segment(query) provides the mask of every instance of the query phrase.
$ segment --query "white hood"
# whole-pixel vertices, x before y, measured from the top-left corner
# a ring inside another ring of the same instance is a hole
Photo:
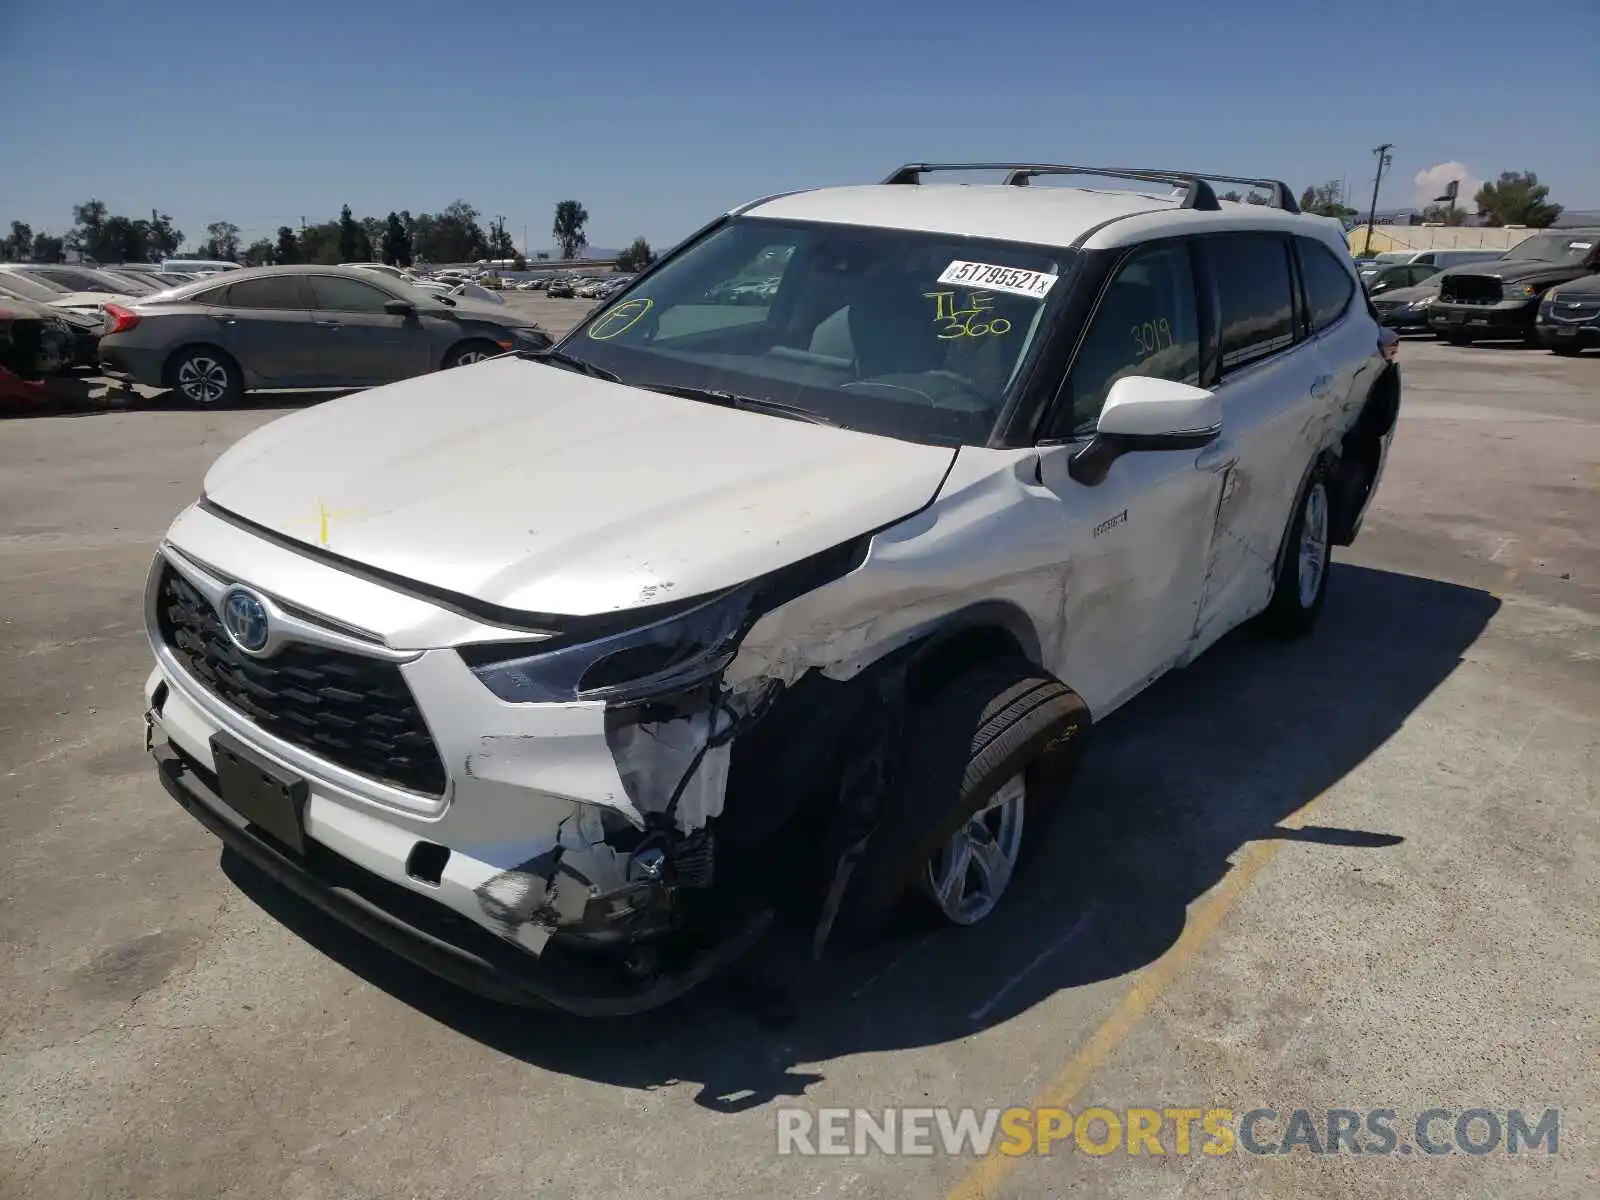
[[[585,615],[684,598],[737,584],[911,514],[935,497],[955,451],[651,393],[520,359],[501,359],[421,377],[319,405],[265,426],[226,452],[206,475],[205,493],[216,505],[279,533],[399,576],[524,612]]]

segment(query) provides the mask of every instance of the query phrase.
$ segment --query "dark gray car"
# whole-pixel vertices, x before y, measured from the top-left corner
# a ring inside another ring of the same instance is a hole
[[[106,310],[113,323],[101,342],[102,357],[143,384],[175,388],[192,403],[216,404],[253,389],[359,387],[377,385],[477,361],[512,350],[540,351],[552,340],[527,317],[505,308],[431,295],[374,272],[326,266],[288,266],[249,269],[213,276],[126,305],[112,304]]]

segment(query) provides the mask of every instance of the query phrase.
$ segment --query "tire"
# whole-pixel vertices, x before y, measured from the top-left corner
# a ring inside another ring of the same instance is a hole
[[[202,407],[217,407],[233,404],[241,398],[244,390],[241,372],[233,358],[216,347],[201,345],[186,348],[178,352],[168,363],[166,374],[168,385],[190,404]]]
[[[1582,347],[1575,345],[1553,344],[1548,347],[1552,353],[1565,357],[1576,357],[1581,353]]]
[[[1034,665],[1020,659],[987,665],[958,676],[907,718],[896,795],[870,837],[843,896],[832,935],[848,945],[868,941],[908,899],[952,924],[974,925],[990,915],[1014,879],[1038,851],[1064,791],[1081,758],[1092,721],[1086,705],[1075,693]],[[985,886],[942,898],[935,893],[940,867],[950,876],[955,843],[963,838],[974,846],[970,859],[973,871],[960,882]],[[988,844],[982,846],[980,828],[989,831]],[[1003,879],[994,869],[1004,859]],[[1007,845],[1007,825],[1015,834]]]
[[[472,364],[503,353],[500,347],[491,342],[480,340],[475,340],[462,343],[452,348],[447,354],[443,363],[443,368],[448,369]]]
[[[1471,334],[1453,333],[1441,335],[1448,344],[1455,346],[1470,346],[1473,342],[1473,338]]]
[[[1294,515],[1284,544],[1271,599],[1259,622],[1266,631],[1282,636],[1295,637],[1308,633],[1316,623],[1325,602],[1331,557],[1333,518],[1327,472],[1320,464],[1312,472],[1296,501]],[[1317,527],[1320,531],[1320,555],[1311,555],[1315,565],[1306,557],[1318,542]]]

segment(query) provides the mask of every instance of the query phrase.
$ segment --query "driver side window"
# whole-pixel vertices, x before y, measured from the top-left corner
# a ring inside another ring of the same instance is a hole
[[[1196,385],[1199,380],[1199,339],[1193,271],[1187,243],[1164,244],[1136,252],[1118,270],[1101,295],[1074,360],[1058,404],[1063,434],[1092,433],[1112,384],[1126,376],[1147,376]]]

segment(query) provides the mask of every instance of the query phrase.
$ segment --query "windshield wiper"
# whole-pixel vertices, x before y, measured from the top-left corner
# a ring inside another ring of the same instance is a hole
[[[591,377],[614,383],[620,383],[621,379],[615,373],[551,347],[540,351],[519,350],[514,352],[520,357],[535,361],[558,364],[583,373]]]
[[[837,422],[811,410],[777,401],[744,395],[722,390],[663,383],[636,384],[645,390],[718,404],[725,407],[789,418],[815,424],[838,426]]]

